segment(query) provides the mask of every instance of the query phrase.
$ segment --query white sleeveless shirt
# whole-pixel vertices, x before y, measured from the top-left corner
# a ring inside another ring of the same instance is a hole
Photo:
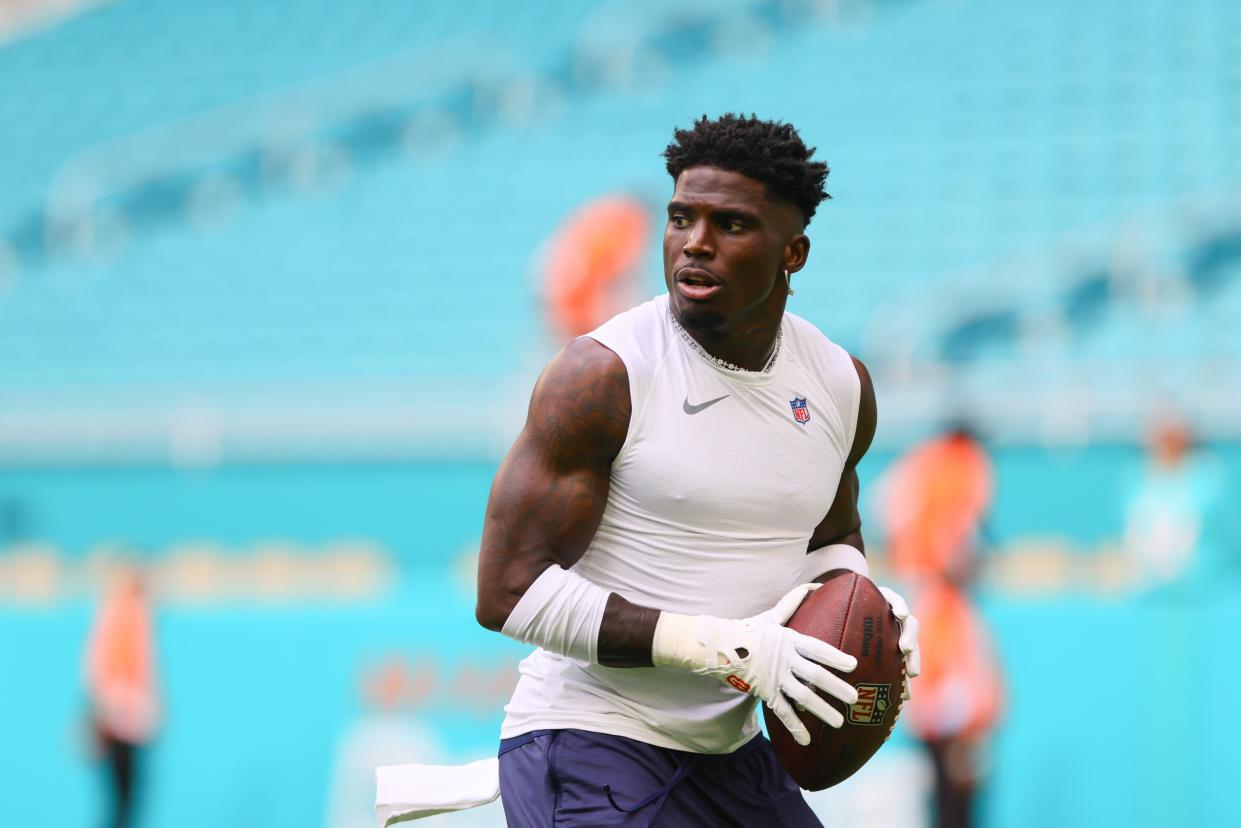
[[[730,371],[692,348],[671,322],[666,294],[611,319],[588,335],[618,354],[627,368],[632,410],[627,436],[612,466],[608,500],[598,531],[574,571],[584,578],[639,605],[681,613],[741,619],[769,609],[791,588],[822,573],[805,571],[809,537],[831,507],[854,439],[861,383],[850,356],[807,321],[788,313],[782,321],[783,343],[774,365],[768,373]],[[729,753],[757,734],[756,700],[713,678],[670,667],[608,668],[538,649],[520,664],[521,677],[506,711],[501,736],[507,739],[532,730],[570,728],[613,734],[668,748],[701,753]]]

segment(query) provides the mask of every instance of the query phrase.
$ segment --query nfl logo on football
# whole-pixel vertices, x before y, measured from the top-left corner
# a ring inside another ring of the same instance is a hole
[[[848,721],[853,724],[872,726],[877,726],[883,724],[884,715],[890,704],[890,684],[873,684],[861,683],[856,686],[858,694],[858,699],[856,703],[850,706],[848,713]]]
[[[806,398],[802,397],[795,397],[790,403],[794,420],[800,424],[804,425],[809,421],[810,417]]]

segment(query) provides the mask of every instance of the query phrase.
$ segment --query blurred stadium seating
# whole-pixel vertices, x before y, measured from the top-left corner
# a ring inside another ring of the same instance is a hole
[[[704,112],[742,111],[792,121],[832,164],[831,194],[809,230],[815,248],[790,306],[869,362],[879,390],[881,426],[869,478],[912,440],[966,415],[999,447],[994,547],[1057,543],[1075,553],[1102,553],[1122,532],[1125,488],[1141,458],[1135,443],[1157,414],[1179,411],[1235,477],[1241,464],[1241,5],[1230,0],[986,3],[979,0],[747,0],[530,3],[370,0],[366,3],[127,0],[100,4],[0,43],[0,587],[0,635],[30,675],[0,689],[4,766],[32,796],[13,805],[15,824],[35,824],[63,779],[73,823],[90,813],[95,794],[67,735],[80,701],[75,672],[100,550],[121,540],[145,548],[174,596],[163,635],[171,722],[156,762],[152,813],[183,826],[317,824],[327,804],[335,739],[364,709],[354,685],[391,651],[442,661],[427,717],[452,760],[490,751],[499,710],[493,695],[453,706],[476,663],[509,665],[521,650],[465,628],[439,651],[425,643],[446,623],[468,625],[470,555],[495,461],[519,425],[533,377],[558,344],[543,328],[535,272],[541,244],[576,206],[605,193],[636,194],[658,216],[670,186],[659,155],[674,129]],[[1043,696],[1067,662],[1082,675],[1084,708],[1121,694],[1078,632],[1124,626],[1115,662],[1144,664],[1138,633],[1180,647],[1175,631],[1209,630],[1180,664],[1223,683],[1232,678],[1205,656],[1237,613],[1220,603],[1167,620],[1148,605],[1116,607],[1056,575],[1042,592],[999,569],[985,601],[1004,645],[1014,693],[1011,723],[997,746],[998,783],[987,809],[995,825],[1165,825],[1183,807],[1202,825],[1224,825],[1218,771],[1192,768],[1166,776],[1167,797],[1127,795],[1128,785],[1154,790],[1176,755],[1225,756],[1238,728],[1139,729],[1172,681],[1049,725]],[[176,590],[226,559],[242,560],[219,579],[257,579],[271,589]],[[231,761],[247,738],[256,741],[200,812],[193,778]],[[340,553],[342,569],[305,572],[289,561]],[[661,290],[659,255],[645,258],[645,293]],[[357,588],[322,591],[332,571]],[[830,807],[865,813],[842,792]]]
[[[1201,388],[1174,388],[1186,364],[1209,363],[1221,380],[1238,381],[1236,327],[1218,323],[1237,302],[1241,219],[1233,208],[1241,151],[1241,91],[1235,3],[1049,3],[989,8],[972,4],[739,2],[728,16],[715,4],[578,4],[554,14],[483,3],[467,16],[444,4],[369,3],[364,14],[331,3],[263,6],[226,2],[189,10],[161,1],[107,6],[0,52],[9,92],[0,104],[7,131],[0,222],[6,288],[0,303],[0,382],[34,419],[69,395],[133,415],[129,434],[172,427],[135,413],[188,397],[214,412],[226,440],[246,430],[229,418],[235,404],[285,420],[308,402],[355,399],[350,411],[317,426],[326,441],[364,439],[357,408],[384,409],[395,396],[453,438],[452,411],[471,388],[477,407],[511,406],[526,384],[505,381],[539,366],[545,354],[528,274],[532,250],[574,204],[608,189],[639,190],[656,207],[667,185],[657,155],[672,128],[701,111],[752,110],[793,120],[824,149],[836,172],[794,308],[873,361],[896,410],[882,439],[901,441],[961,393],[996,431],[1017,440],[1038,436],[1045,412],[996,389],[992,375],[1021,366],[1041,399],[1073,398],[1089,429],[1117,437],[1150,400],[1130,394],[1134,376],[1153,378],[1217,429],[1236,428],[1237,412]],[[416,441],[435,443],[425,422]]]

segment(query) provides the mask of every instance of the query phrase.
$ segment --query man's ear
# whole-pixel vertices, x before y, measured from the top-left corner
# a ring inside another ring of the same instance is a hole
[[[807,261],[810,247],[810,240],[805,234],[796,234],[785,247],[783,263],[784,269],[791,273],[795,273],[802,269]]]

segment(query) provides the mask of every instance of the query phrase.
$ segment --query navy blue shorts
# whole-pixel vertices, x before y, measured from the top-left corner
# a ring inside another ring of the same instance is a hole
[[[720,826],[818,828],[822,825],[776,757],[769,741],[761,734],[730,755],[697,754],[663,748],[619,736],[567,729],[537,731],[501,741],[499,764],[502,802],[509,828],[571,828],[575,826]]]

